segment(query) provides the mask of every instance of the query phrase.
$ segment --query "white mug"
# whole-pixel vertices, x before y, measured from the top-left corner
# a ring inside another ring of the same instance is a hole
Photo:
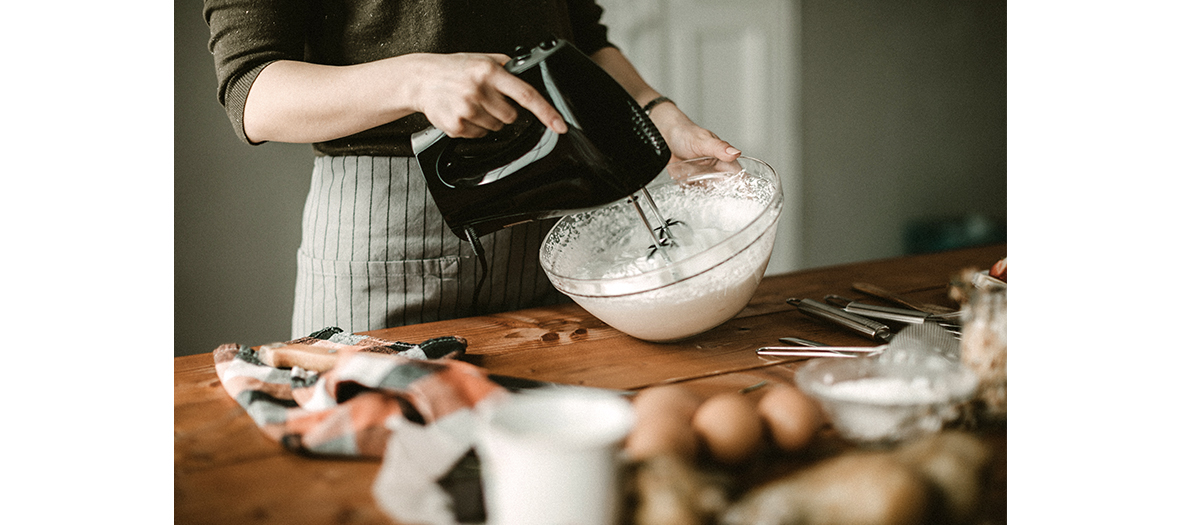
[[[482,415],[477,450],[480,460],[488,525],[614,525],[617,521],[621,503],[620,454],[622,443],[634,423],[634,415],[629,401],[613,393],[578,387],[553,387],[515,393],[498,400]]]

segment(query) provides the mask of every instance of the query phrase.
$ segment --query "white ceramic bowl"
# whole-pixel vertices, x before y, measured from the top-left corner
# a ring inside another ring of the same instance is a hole
[[[647,188],[665,219],[683,221],[691,231],[682,226],[672,226],[673,238],[685,242],[681,252],[671,252],[670,263],[659,255],[643,260],[652,241],[634,208],[626,199],[604,207],[566,216],[548,233],[540,252],[540,263],[554,286],[603,322],[638,339],[659,342],[680,340],[705,332],[733,318],[749,302],[767,267],[783,202],[780,180],[772,168],[760,160],[742,156],[735,164],[708,158],[670,164]]]

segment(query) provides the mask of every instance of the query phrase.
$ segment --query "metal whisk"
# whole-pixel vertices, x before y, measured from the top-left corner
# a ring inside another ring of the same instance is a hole
[[[648,258],[653,257],[656,253],[660,253],[667,259],[667,254],[662,250],[676,244],[670,230],[671,226],[684,224],[680,221],[664,219],[647,189],[642,187],[639,192],[628,199],[640,217],[645,227],[652,237],[654,243],[649,247]],[[651,210],[657,225],[653,227],[652,222],[640,204],[640,197]]]

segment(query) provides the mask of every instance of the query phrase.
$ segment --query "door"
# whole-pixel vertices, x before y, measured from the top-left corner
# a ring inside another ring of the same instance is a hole
[[[597,0],[605,11],[603,20],[610,30],[608,35],[654,88],[672,99],[690,118],[742,150],[744,155],[761,159],[773,167],[783,183],[784,205],[767,274],[780,273],[798,268],[800,232],[798,126],[798,0]]]

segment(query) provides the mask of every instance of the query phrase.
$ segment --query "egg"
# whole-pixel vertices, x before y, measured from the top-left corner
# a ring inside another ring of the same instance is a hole
[[[739,464],[753,456],[759,449],[763,442],[763,430],[762,423],[754,404],[742,394],[735,392],[728,392],[713,396],[703,402],[693,416],[692,427],[701,438],[711,456],[724,464]]]
[[[637,417],[641,419],[648,415],[668,415],[689,420],[703,400],[686,387],[676,384],[670,384],[651,387],[638,391],[633,400],[633,407]]]
[[[779,384],[769,387],[758,403],[757,410],[769,433],[772,441],[782,450],[795,451],[805,448],[812,440],[824,423],[822,412],[816,403],[795,387],[787,384]]]
[[[700,445],[691,423],[694,412],[701,403],[701,399],[685,387],[677,385],[662,385],[642,390],[633,399],[633,407],[636,418],[635,424],[624,443],[624,451],[632,459],[640,461],[664,454],[669,454],[685,459],[691,460],[696,458]]]
[[[645,419],[637,419],[634,427],[624,442],[624,451],[631,460],[640,461],[663,455],[670,455],[693,461],[699,452],[699,441],[693,430],[689,420],[684,420],[668,417],[652,417]]]

